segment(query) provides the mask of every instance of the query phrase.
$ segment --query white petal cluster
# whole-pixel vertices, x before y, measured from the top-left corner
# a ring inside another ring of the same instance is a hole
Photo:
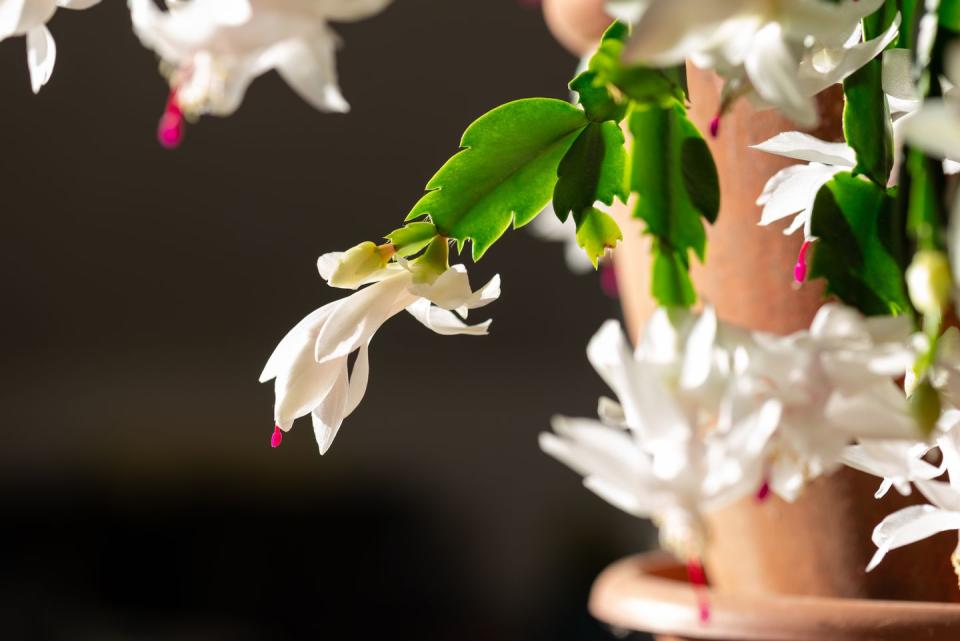
[[[616,0],[610,6],[617,15],[631,18],[634,30],[624,55],[633,62],[660,67],[682,64],[688,57],[697,67],[716,70],[726,81],[725,94],[727,99],[745,95],[760,106],[776,107],[803,127],[815,126],[819,117],[812,96],[842,80],[881,53],[898,33],[899,17],[884,34],[862,43],[859,21],[881,6],[884,0],[840,0],[836,2],[821,0],[727,0],[712,2],[697,0]]]
[[[812,478],[832,472],[843,463],[847,445],[857,439],[910,440],[917,432],[902,391],[893,380],[914,362],[908,324],[892,318],[866,319],[853,309],[829,304],[820,311],[809,329],[784,337],[748,332],[719,322],[711,308],[696,317],[685,312],[659,310],[651,320],[636,350],[631,349],[616,321],[605,324],[588,346],[589,360],[620,401],[601,399],[598,420],[554,418],[554,433],[541,434],[540,447],[583,475],[587,487],[614,505],[634,515],[653,518],[660,526],[663,543],[682,556],[700,555],[704,542],[703,514],[745,496],[764,494],[768,489],[788,501],[794,500]]]
[[[280,342],[266,364],[260,378],[261,383],[275,378],[275,423],[281,430],[288,431],[297,418],[310,414],[321,455],[327,451],[344,419],[357,407],[365,392],[369,375],[369,345],[375,332],[391,317],[405,310],[434,332],[444,335],[462,334],[486,335],[491,321],[469,326],[463,321],[469,310],[487,305],[499,297],[500,283],[498,275],[476,292],[471,290],[465,267],[456,264],[429,282],[422,282],[413,265],[393,263],[372,274],[366,286],[345,297],[319,308],[300,321]],[[322,277],[329,281],[344,253],[322,255],[317,263]],[[351,370],[349,360],[355,352],[357,357]]]
[[[27,58],[32,90],[35,94],[51,78],[56,56],[56,44],[46,25],[55,13],[58,7],[79,10],[88,8],[98,4],[101,0],[0,0],[0,41],[13,36],[26,36]]]
[[[349,108],[338,87],[335,60],[338,40],[327,21],[347,21],[365,18],[383,9],[390,0],[199,0],[168,2],[169,11],[161,11],[152,0],[129,0],[134,30],[145,46],[154,50],[169,69],[172,93],[180,109],[188,115],[198,116],[202,114],[229,115],[239,107],[248,86],[255,77],[273,69],[305,100],[319,110],[344,112]]]

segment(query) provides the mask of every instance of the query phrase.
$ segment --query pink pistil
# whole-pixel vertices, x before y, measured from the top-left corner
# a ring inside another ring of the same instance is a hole
[[[176,100],[176,91],[174,88],[171,92],[166,104],[164,112],[159,122],[157,135],[159,143],[166,149],[173,149],[179,146],[183,140],[185,129],[185,119],[183,113]]]
[[[712,138],[717,138],[719,133],[720,121],[720,115],[716,114],[711,120],[709,124],[709,128],[710,134]]]
[[[613,299],[619,298],[618,284],[615,270],[611,261],[604,261],[600,267],[600,285],[603,292],[609,297]]]
[[[707,590],[707,581],[705,572],[702,564],[698,558],[692,557],[687,561],[687,569],[688,579],[694,591],[698,606],[700,623],[707,623],[710,618],[710,605]]]
[[[794,267],[794,278],[797,283],[803,283],[806,278],[807,272],[806,253],[812,241],[805,240],[802,245],[798,255],[797,261]]]
[[[764,479],[757,492],[755,496],[757,502],[761,503],[767,500],[770,494],[770,490],[769,481],[766,479]]]
[[[276,448],[280,446],[283,437],[283,433],[278,425],[275,425],[270,441],[270,445],[272,448]]]

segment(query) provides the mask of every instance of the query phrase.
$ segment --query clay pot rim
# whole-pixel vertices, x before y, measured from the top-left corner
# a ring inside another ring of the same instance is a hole
[[[682,577],[685,569],[675,559],[661,552],[652,552],[625,558],[611,565],[596,579],[591,592],[589,609],[596,618],[617,628],[700,639],[734,639],[746,641],[899,641],[905,639],[922,639],[926,641],[956,641],[960,636],[960,604],[905,601],[891,601],[803,596],[734,594],[705,589],[710,605],[710,622],[700,622],[698,604],[694,592]]]

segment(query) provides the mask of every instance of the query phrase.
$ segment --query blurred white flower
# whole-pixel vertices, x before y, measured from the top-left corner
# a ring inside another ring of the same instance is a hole
[[[465,268],[461,265],[453,266],[429,282],[420,282],[414,265],[393,263],[376,274],[374,282],[346,297],[330,303],[308,315],[283,338],[269,359],[260,377],[260,383],[275,378],[275,429],[272,445],[278,445],[283,432],[289,431],[296,419],[310,413],[321,455],[329,448],[342,422],[357,406],[365,393],[369,372],[368,347],[374,334],[385,321],[405,309],[433,332],[445,335],[462,334],[485,335],[491,321],[469,326],[460,319],[471,309],[481,307],[500,297],[499,276],[495,277],[480,290],[472,291]],[[318,260],[319,271],[328,280],[344,254],[326,254]],[[357,356],[351,372],[347,361],[355,351]]]
[[[783,405],[780,423],[767,448],[770,489],[788,501],[795,500],[809,480],[833,471],[841,465],[846,445],[858,439],[915,440],[917,427],[909,412],[906,397],[894,380],[914,364],[915,354],[910,343],[910,321],[904,317],[864,317],[854,309],[836,304],[826,304],[816,315],[809,329],[784,337],[756,333],[754,337],[761,348],[754,353],[749,377],[742,379],[752,394],[775,398]]]
[[[881,53],[898,34],[899,16],[886,32],[868,42],[861,42],[859,21],[883,5],[883,0],[841,0],[834,2],[819,0],[725,0],[721,2],[704,2],[700,0],[636,0],[633,31],[625,53],[628,61],[660,67],[682,64],[688,57],[697,67],[714,70],[727,81],[724,90],[724,108],[736,97],[748,96],[761,106],[774,106],[803,127],[815,126],[819,117],[812,97],[829,86],[842,80]],[[630,14],[622,0],[616,4],[618,15]]]
[[[767,225],[795,214],[792,223],[784,230],[784,234],[791,234],[802,228],[806,240],[812,240],[811,221],[814,202],[819,189],[838,173],[852,170],[856,164],[856,152],[846,144],[826,142],[801,132],[784,132],[751,147],[760,151],[807,162],[807,165],[792,165],[779,171],[768,180],[756,203],[763,206],[760,224]]]
[[[932,155],[947,159],[960,160],[960,103],[955,89],[951,87],[942,98],[930,98],[925,100],[917,111],[902,123],[902,135],[906,142]],[[945,58],[945,73],[950,84],[955,87],[960,83],[960,47],[952,46]],[[902,64],[892,67],[888,75],[902,76],[910,70],[904,70]]]
[[[841,467],[850,442],[888,440],[913,444],[918,433],[903,392],[894,381],[915,361],[908,318],[866,318],[851,308],[829,303],[821,309],[809,329],[786,336],[747,332],[718,322],[710,307],[697,317],[685,312],[659,310],[648,324],[636,350],[632,351],[616,323],[607,323],[588,345],[588,358],[620,402],[602,401],[599,413],[604,424],[630,430],[651,479],[631,487],[635,510],[657,517],[650,505],[663,505],[662,495],[672,482],[678,495],[676,503],[691,514],[684,522],[697,524],[702,508],[748,494],[770,490],[789,502],[795,500],[809,481]],[[577,455],[579,432],[571,427],[563,434],[569,441],[562,450],[547,436],[551,453],[562,453],[568,463]],[[618,484],[609,478],[602,487]],[[590,473],[602,476],[599,467]]]
[[[37,93],[50,78],[54,67],[56,55],[56,45],[46,23],[52,18],[58,7],[79,10],[85,9],[97,4],[101,0],[0,0],[0,41],[10,37],[25,35],[26,39],[28,68],[33,92]]]
[[[701,557],[706,535],[701,514],[757,491],[762,478],[750,461],[758,458],[767,436],[776,425],[778,410],[775,404],[763,403],[733,423],[718,428],[718,409],[711,399],[724,384],[732,366],[730,354],[716,342],[716,319],[708,310],[699,319],[677,312],[680,330],[676,330],[662,309],[648,327],[642,347],[634,354],[617,322],[608,320],[590,342],[587,355],[597,371],[618,395],[620,403],[601,398],[599,409],[601,421],[556,417],[552,422],[555,432],[540,434],[540,448],[582,474],[587,487],[612,504],[635,516],[652,518],[658,524],[663,545],[685,559]],[[699,355],[694,359],[685,359],[687,352]]]
[[[194,118],[204,114],[229,115],[239,107],[248,86],[255,77],[273,69],[305,100],[319,110],[345,112],[349,107],[338,88],[335,61],[338,38],[327,24],[329,20],[350,21],[367,17],[383,9],[391,0],[214,0],[168,1],[168,12],[159,10],[152,0],[129,0],[134,29],[143,43],[159,55],[169,76],[171,95],[161,133],[161,141],[167,146],[175,146],[182,131],[182,117]]]

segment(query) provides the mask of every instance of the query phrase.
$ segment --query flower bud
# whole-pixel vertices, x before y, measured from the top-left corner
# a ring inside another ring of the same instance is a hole
[[[930,435],[933,431],[940,416],[942,407],[940,396],[929,380],[925,379],[916,385],[908,400],[909,410],[923,435]]]
[[[939,315],[944,307],[949,303],[952,286],[949,262],[944,253],[936,250],[922,250],[916,253],[911,264],[906,271],[906,280],[911,301],[918,310],[925,315]]]
[[[377,272],[384,269],[394,252],[392,245],[388,244],[377,246],[374,242],[366,241],[355,246],[345,252],[339,259],[327,279],[329,285],[342,288],[355,288],[367,282]]]

